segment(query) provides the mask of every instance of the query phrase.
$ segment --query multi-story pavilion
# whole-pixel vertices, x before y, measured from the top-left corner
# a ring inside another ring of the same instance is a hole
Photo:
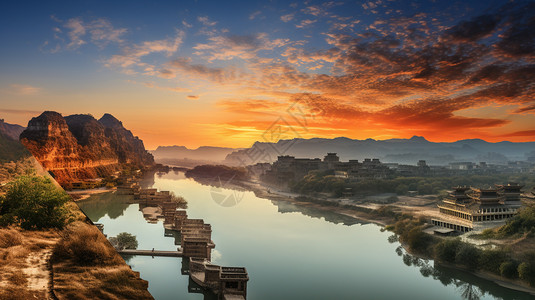
[[[455,187],[444,200],[438,204],[439,211],[443,217],[439,219],[433,219],[432,222],[435,225],[448,228],[459,231],[464,232],[473,230],[475,225],[481,225],[485,222],[508,219],[514,216],[517,212],[521,205],[521,190],[523,186],[513,183],[486,188],[471,188],[464,186]]]

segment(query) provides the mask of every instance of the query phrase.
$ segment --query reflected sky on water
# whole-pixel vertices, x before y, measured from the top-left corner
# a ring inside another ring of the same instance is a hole
[[[419,260],[399,249],[399,242],[388,242],[389,232],[380,232],[381,227],[374,224],[363,224],[345,216],[308,207],[301,207],[285,201],[272,201],[256,197],[253,192],[218,189],[184,177],[183,172],[170,172],[145,179],[142,184],[164,190],[172,191],[188,200],[188,218],[201,218],[212,226],[212,238],[216,245],[212,256],[214,264],[247,267],[250,279],[248,286],[248,299],[431,299],[467,299],[531,299],[529,295],[509,290],[467,273],[443,268],[434,268],[432,262]],[[94,196],[78,205],[95,221],[104,224],[104,232],[110,236],[114,236],[121,232],[128,232],[137,236],[140,249],[176,250],[175,237],[166,235],[162,222],[150,224],[145,221],[137,204],[127,204],[124,197],[113,200],[113,194]],[[206,295],[189,293],[188,286],[192,289],[188,276],[181,274],[181,258],[156,258],[136,256],[128,259],[128,263],[149,282],[149,290],[156,299],[210,299]],[[224,194],[239,193],[240,201],[234,206],[226,207],[213,200],[213,193]]]

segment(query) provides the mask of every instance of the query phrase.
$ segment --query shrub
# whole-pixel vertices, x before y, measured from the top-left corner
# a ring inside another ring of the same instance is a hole
[[[54,250],[54,261],[58,261],[62,259],[72,259],[81,265],[103,265],[121,263],[120,257],[116,254],[115,250],[96,227],[80,222],[74,222],[66,231],[66,233],[62,240],[57,244]]]
[[[479,259],[479,265],[481,269],[492,272],[496,274],[500,274],[500,265],[508,259],[506,251],[501,250],[482,250]]]
[[[432,237],[422,231],[421,227],[414,227],[405,235],[404,239],[407,243],[411,250],[420,253],[426,253],[427,250],[432,241]]]
[[[8,184],[8,188],[5,196],[0,201],[0,223],[4,225],[18,224],[24,229],[63,228],[67,217],[67,212],[64,205],[70,198],[63,190],[55,186],[50,179],[42,176],[22,176]]]
[[[4,230],[0,230],[0,248],[6,248],[14,246],[21,245],[22,243],[23,238],[21,234],[17,231],[12,229],[2,229]]]
[[[519,278],[527,282],[531,285],[535,285],[535,272],[534,267],[531,263],[527,262],[522,262],[518,267],[518,272]]]
[[[464,265],[469,268],[473,270],[477,269],[480,252],[477,248],[472,245],[465,243],[463,243],[458,247],[457,252],[455,258],[455,262],[459,264]]]
[[[117,235],[117,243],[118,249],[137,249],[138,245],[138,242],[135,236],[131,234],[126,232],[122,232]]]
[[[511,279],[514,279],[518,277],[518,263],[514,261],[510,260],[503,262],[500,266],[500,272],[501,276]]]
[[[454,263],[456,259],[457,250],[462,243],[460,239],[457,238],[453,239],[446,239],[436,244],[434,248],[435,258],[443,262]]]

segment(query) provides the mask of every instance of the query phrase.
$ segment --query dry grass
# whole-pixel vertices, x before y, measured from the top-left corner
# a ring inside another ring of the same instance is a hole
[[[33,289],[29,287],[29,276],[23,271],[35,264],[35,260],[31,257],[39,256],[41,252],[51,248],[57,241],[59,237],[57,231],[26,231],[13,228],[0,228],[0,299],[47,299],[47,291],[42,289],[40,290]],[[36,274],[31,274],[35,277],[44,277],[46,274]]]
[[[131,270],[124,261],[97,228],[82,222],[75,222],[66,229],[63,239],[55,246],[53,257],[54,279],[54,289],[58,299],[153,299],[147,290],[148,286],[147,282],[139,278],[139,274]]]
[[[79,265],[85,266],[88,265],[108,265],[119,264],[124,262],[97,228],[82,222],[74,222],[65,230],[63,239],[56,245],[54,251],[53,262],[67,259],[71,259]]]
[[[47,299],[47,292],[32,291],[28,290],[25,286],[21,286],[11,285],[13,286],[3,287],[0,290],[0,299],[7,300],[16,300],[37,299]]]
[[[8,277],[8,280],[11,284],[19,286],[26,285],[28,281],[26,277],[20,272],[15,272],[17,273],[12,273],[11,276]]]
[[[23,235],[16,230],[11,228],[9,228],[0,231],[0,248],[8,248],[14,246],[21,245],[23,240]]]
[[[74,198],[73,201],[68,201],[65,205],[66,210],[69,212],[68,222],[80,221],[84,222],[88,221],[86,215],[82,212],[74,201]]]
[[[531,237],[525,236],[523,237],[518,239],[514,241],[503,241],[504,245],[505,245],[510,248],[514,258],[517,259],[521,260],[525,255],[534,251],[535,249],[535,237]]]

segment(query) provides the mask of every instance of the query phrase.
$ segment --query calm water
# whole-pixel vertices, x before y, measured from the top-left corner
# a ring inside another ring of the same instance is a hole
[[[154,186],[160,190],[171,190],[189,201],[188,218],[201,218],[212,225],[212,238],[216,245],[212,258],[213,263],[228,266],[245,266],[249,272],[248,299],[466,299],[534,299],[529,295],[509,290],[466,273],[442,268],[433,268],[433,263],[409,256],[396,241],[391,243],[387,240],[391,233],[381,231],[379,226],[372,224],[363,224],[351,218],[310,208],[303,208],[287,202],[275,202],[257,197],[251,192],[243,192],[216,188],[185,178],[181,171],[147,178],[142,184],[146,187]],[[140,249],[172,250],[177,248],[172,232],[165,232],[162,223],[150,224],[145,221],[137,204],[126,204],[127,197],[110,193],[94,196],[78,205],[95,222],[104,223],[104,233],[114,236],[121,232],[128,232],[137,236]],[[182,258],[175,258],[134,256],[125,257],[134,270],[141,272],[141,277],[149,281],[149,290],[156,299],[214,299],[211,295],[188,293],[188,287],[194,287],[187,275],[181,275]]]

